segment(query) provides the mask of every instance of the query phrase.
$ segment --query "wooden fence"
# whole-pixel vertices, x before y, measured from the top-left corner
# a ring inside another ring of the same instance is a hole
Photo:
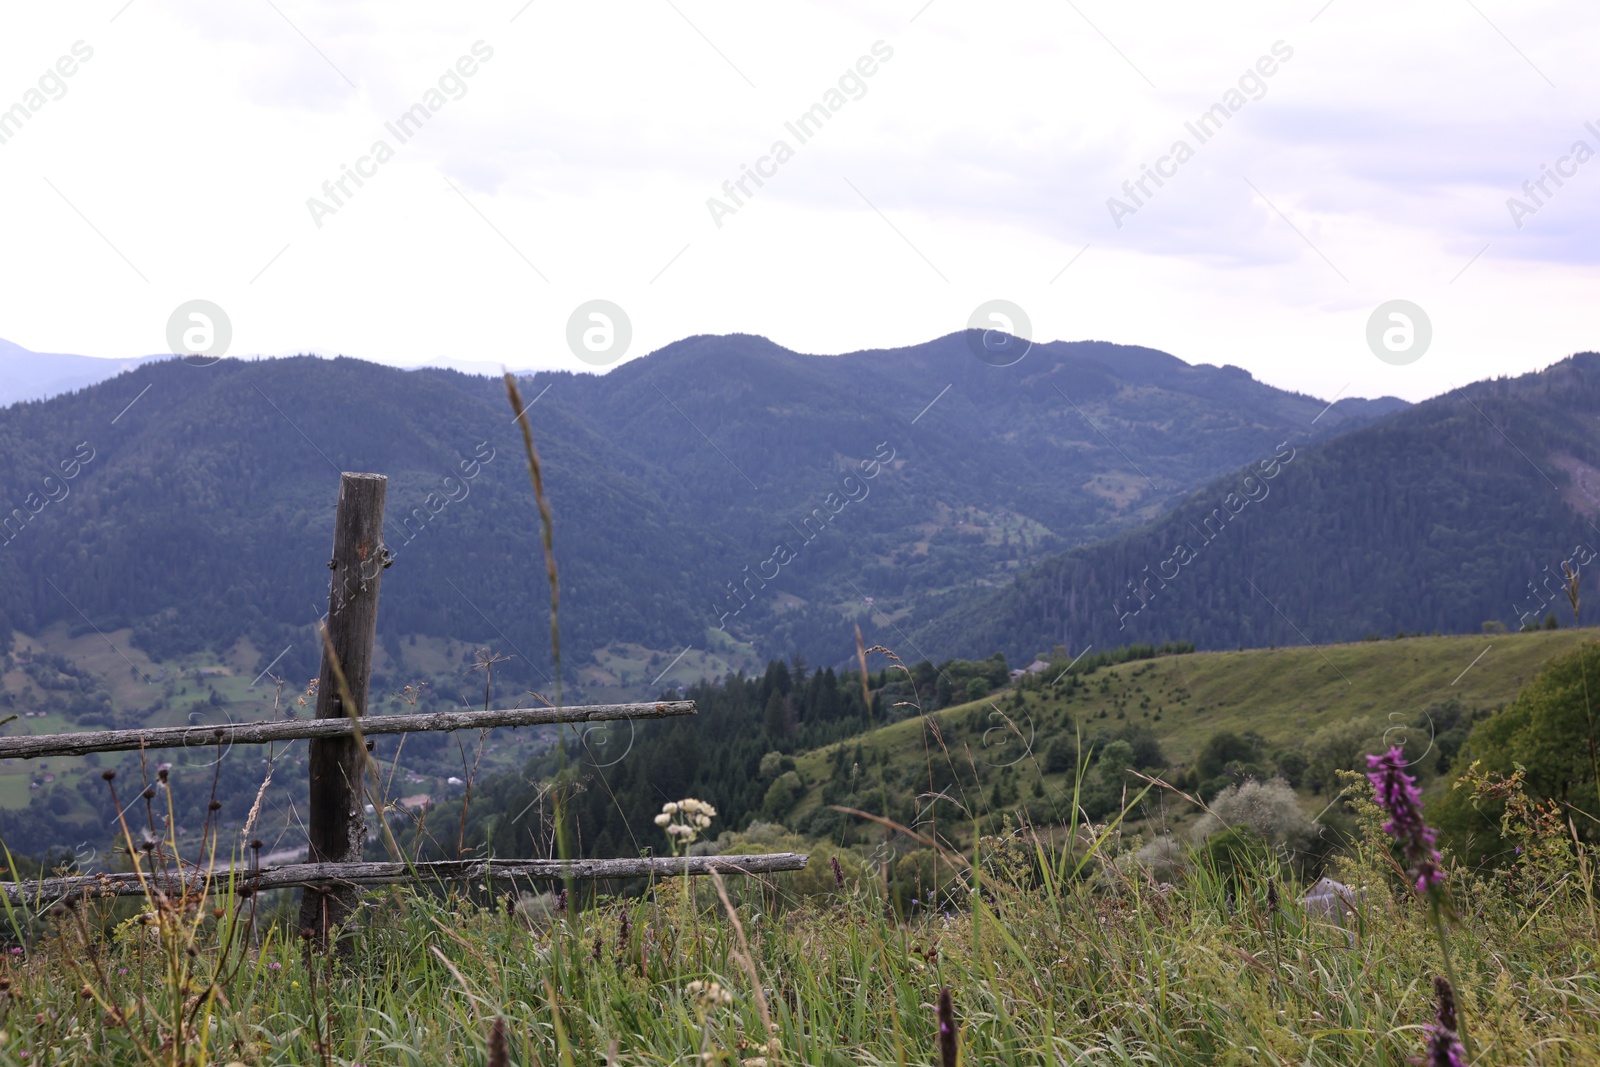
[[[0,884],[0,895],[12,904],[38,905],[59,899],[192,892],[227,883],[254,891],[300,886],[325,887],[304,895],[299,924],[322,940],[351,916],[362,886],[495,878],[595,880],[726,872],[756,874],[803,869],[809,857],[793,853],[720,857],[657,857],[575,860],[489,858],[422,863],[362,861],[366,829],[360,786],[370,759],[364,739],[372,735],[661,718],[696,714],[694,702],[682,701],[395,715],[366,717],[381,581],[392,561],[382,541],[387,478],[379,474],[343,474],[336,515],[328,616],[314,719],[0,738],[0,758],[37,758],[105,752],[258,744],[297,739],[309,740],[308,862],[270,867],[240,866],[101,873]]]

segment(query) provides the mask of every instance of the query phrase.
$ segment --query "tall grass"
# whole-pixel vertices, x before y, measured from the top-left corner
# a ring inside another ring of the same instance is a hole
[[[376,892],[363,899],[363,933],[348,960],[307,954],[263,901],[258,935],[241,938],[237,895],[223,892],[182,913],[183,937],[170,936],[157,920],[128,923],[129,905],[88,901],[18,918],[39,935],[0,963],[0,1063],[486,1064],[492,1041],[504,1041],[506,1062],[523,1064],[652,1063],[934,1064],[941,1060],[937,1003],[949,989],[964,1064],[1403,1064],[1420,1052],[1442,962],[1426,909],[1388,867],[1384,842],[1370,839],[1343,859],[1342,877],[1366,888],[1358,919],[1340,928],[1304,911],[1282,869],[1267,855],[1225,871],[1197,860],[1177,885],[1158,884],[1108,854],[1104,836],[1066,862],[1029,831],[982,839],[944,909],[896,918],[872,873],[802,900],[787,881],[733,878],[723,887],[668,880],[637,896],[544,913],[506,908],[501,886],[405,892],[405,907]],[[1532,908],[1500,883],[1453,872],[1462,919],[1453,945],[1463,1011],[1471,1016],[1480,1063],[1573,1064],[1600,1062],[1600,969],[1579,890],[1555,891]],[[711,982],[732,994],[731,1004],[704,994]]]

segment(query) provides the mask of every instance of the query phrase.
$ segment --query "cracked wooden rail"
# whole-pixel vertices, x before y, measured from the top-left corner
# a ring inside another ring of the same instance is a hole
[[[723,874],[763,874],[804,869],[810,856],[804,854],[779,853],[749,855],[566,860],[523,860],[507,859],[444,861],[410,864],[394,862],[307,863],[261,868],[255,872],[239,867],[208,872],[200,870],[146,872],[144,884],[134,872],[91,874],[14,883],[0,882],[0,891],[12,905],[40,904],[69,899],[139,896],[159,892],[169,896],[198,893],[210,883],[212,893],[224,892],[231,879],[236,889],[263,891],[298,886],[335,885],[344,887],[477,879],[601,880],[645,877],[700,876],[714,870]]]
[[[300,739],[353,736],[355,730],[348,716],[335,719],[262,721],[240,724],[218,724],[0,738],[0,758],[36,758],[83,755],[87,753],[262,743]],[[645,703],[509,709],[415,714],[361,716],[361,735],[451,731],[497,727],[652,719],[697,714],[693,700]]]

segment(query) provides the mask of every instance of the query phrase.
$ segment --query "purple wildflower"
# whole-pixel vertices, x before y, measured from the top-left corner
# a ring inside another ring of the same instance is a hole
[[[1369,779],[1374,787],[1376,801],[1390,814],[1390,820],[1383,827],[1400,845],[1408,863],[1414,886],[1419,893],[1429,894],[1443,883],[1442,858],[1435,846],[1436,832],[1423,821],[1421,796],[1414,777],[1406,773],[1403,750],[1396,745],[1382,756],[1368,755]]]
[[[1436,1021],[1425,1026],[1426,1038],[1426,1067],[1465,1067],[1466,1061],[1464,1049],[1457,1033],[1458,1022],[1453,990],[1445,977],[1435,976],[1434,983],[1438,1004]]]
[[[830,865],[837,891],[843,892],[845,886],[845,882],[843,872],[837,856],[832,856],[830,859]]]
[[[948,988],[941,988],[937,1005],[938,1035],[941,1067],[957,1067],[958,1059],[958,1040],[952,1000]]]

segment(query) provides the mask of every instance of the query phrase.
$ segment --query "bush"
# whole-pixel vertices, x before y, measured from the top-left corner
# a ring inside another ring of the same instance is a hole
[[[1136,869],[1146,874],[1153,883],[1176,883],[1187,865],[1188,851],[1182,842],[1170,835],[1163,835],[1156,838],[1135,851],[1126,853],[1117,858],[1116,865],[1123,870]]]
[[[771,819],[780,820],[788,815],[804,791],[804,785],[796,771],[786,771],[777,777],[767,791],[762,806],[764,816]]]
[[[1309,758],[1301,751],[1296,748],[1278,753],[1274,760],[1278,772],[1292,788],[1297,788],[1301,785],[1309,765]]]
[[[1590,722],[1600,723],[1600,643],[1589,643],[1548,663],[1511,704],[1471,727],[1465,747],[1449,760],[1448,766],[1478,764],[1477,771],[1508,777],[1519,767],[1525,768],[1526,794],[1536,801],[1554,802],[1577,814],[1572,821],[1578,835],[1589,842],[1600,836],[1600,813],[1590,749]],[[1429,807],[1444,843],[1472,861],[1509,862],[1515,855],[1501,838],[1498,823],[1504,811],[1503,801],[1487,798],[1475,802],[1459,783]],[[1467,727],[1464,718],[1456,720],[1441,738],[1440,751],[1459,742],[1459,731]]]
[[[794,771],[796,766],[794,759],[782,753],[772,751],[763,756],[760,762],[758,772],[761,779],[769,781],[788,771]]]
[[[1256,838],[1275,847],[1301,851],[1311,844],[1320,833],[1318,826],[1301,810],[1296,794],[1283,778],[1275,778],[1266,782],[1254,780],[1227,787],[1209,804],[1213,813],[1203,817],[1197,827],[1199,833],[1212,835],[1226,826],[1248,829]]]
[[[1237,891],[1245,873],[1275,864],[1264,842],[1247,827],[1236,826],[1214,834],[1208,838],[1198,854],[1200,861],[1220,879],[1230,884],[1232,890]]]
[[[1049,745],[1045,753],[1045,769],[1047,773],[1073,773],[1078,765],[1079,754],[1076,738],[1061,735]]]
[[[1306,784],[1317,793],[1337,786],[1337,775],[1340,770],[1365,770],[1364,754],[1377,751],[1381,744],[1380,731],[1370,722],[1363,719],[1339,723],[1331,723],[1312,733],[1306,742],[1305,749],[1309,761],[1305,777]]]
[[[1116,738],[1129,744],[1133,752],[1132,766],[1143,769],[1158,769],[1166,766],[1167,762],[1154,731],[1149,727],[1141,723],[1131,723],[1117,732]]]
[[[1198,755],[1196,762],[1196,770],[1202,780],[1211,779],[1234,772],[1234,768],[1257,763],[1260,757],[1258,746],[1249,739],[1231,732],[1222,732],[1212,736]]]

